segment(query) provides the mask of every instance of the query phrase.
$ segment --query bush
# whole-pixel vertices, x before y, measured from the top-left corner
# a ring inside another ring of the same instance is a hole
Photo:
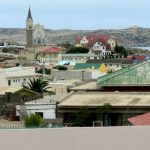
[[[57,66],[58,70],[67,70],[67,67],[63,66],[58,66],[58,68]]]
[[[25,128],[26,127],[31,127],[29,128],[36,127],[45,127],[46,125],[45,121],[38,115],[37,114],[33,114],[30,116],[26,116],[24,119]]]
[[[66,53],[70,54],[81,53],[88,53],[89,51],[90,50],[84,47],[73,47],[69,49]]]

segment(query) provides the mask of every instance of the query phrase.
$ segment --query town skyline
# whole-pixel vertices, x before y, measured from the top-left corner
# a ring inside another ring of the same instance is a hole
[[[21,1],[15,0],[10,1],[6,0],[1,2],[0,11],[1,9],[0,18],[0,28],[25,28],[25,22],[29,6],[30,6],[34,23],[39,23],[43,25],[47,29],[66,29],[85,30],[108,29],[122,29],[134,26],[137,26],[146,28],[150,27],[149,16],[149,10],[148,5],[150,2],[147,0],[140,1],[130,0],[132,1],[126,0],[122,0],[121,2],[118,0],[109,0],[101,1],[95,0],[91,1],[87,0],[78,1],[80,0],[73,1],[65,0],[61,1],[57,0],[53,1],[44,0],[40,0],[37,2],[34,0]]]

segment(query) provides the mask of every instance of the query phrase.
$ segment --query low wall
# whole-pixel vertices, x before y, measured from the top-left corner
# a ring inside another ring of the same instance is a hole
[[[148,150],[149,148],[150,132],[150,127],[131,127],[127,126],[129,127],[105,127],[77,128],[70,128],[64,127],[66,128],[46,129],[1,129],[0,132],[0,143],[1,149],[6,150],[143,150]]]

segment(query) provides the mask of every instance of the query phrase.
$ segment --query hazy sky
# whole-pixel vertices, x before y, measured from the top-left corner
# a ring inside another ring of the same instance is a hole
[[[25,23],[27,15],[28,8],[30,4],[32,12],[32,16],[34,20],[34,23],[39,23],[45,26],[45,28],[54,29],[90,29],[125,28],[133,26],[150,27],[150,0],[0,0],[0,27],[25,28]]]

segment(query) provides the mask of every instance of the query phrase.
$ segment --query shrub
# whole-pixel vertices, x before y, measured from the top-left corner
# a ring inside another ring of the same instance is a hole
[[[26,116],[24,119],[24,121],[25,127],[31,127],[29,128],[36,127],[45,127],[46,125],[45,121],[38,115],[37,114],[33,114],[29,116]]]

